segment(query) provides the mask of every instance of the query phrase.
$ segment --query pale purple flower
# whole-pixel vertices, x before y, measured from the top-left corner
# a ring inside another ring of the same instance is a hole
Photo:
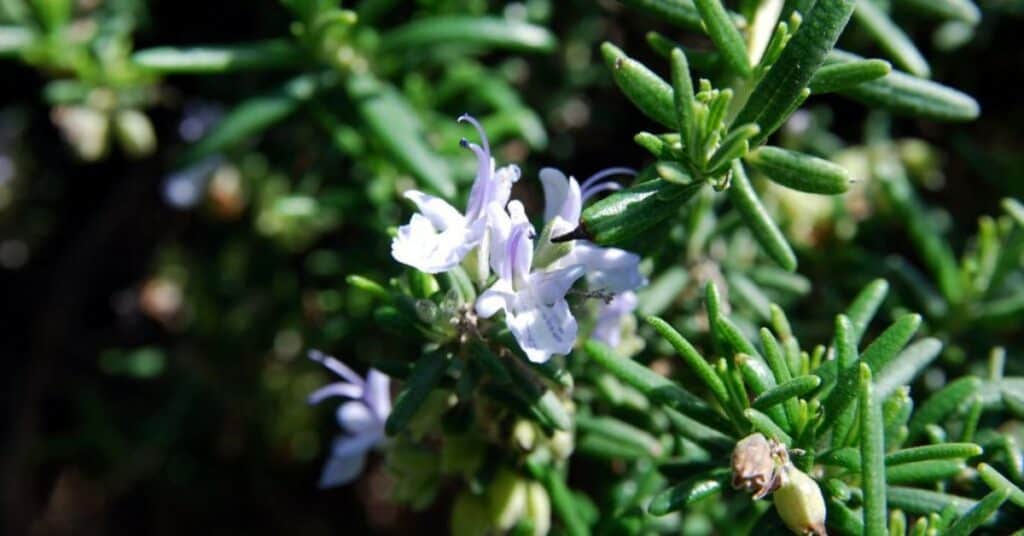
[[[496,170],[486,135],[478,121],[467,115],[462,115],[457,120],[471,123],[480,134],[482,147],[465,139],[459,143],[473,152],[478,160],[477,173],[470,194],[465,214],[461,213],[443,199],[415,190],[406,192],[405,197],[416,205],[418,213],[414,214],[408,224],[400,227],[392,243],[392,255],[397,261],[428,273],[439,273],[455,268],[471,250],[487,240],[488,226],[488,207],[492,202],[503,206],[508,202],[511,192],[512,184],[519,179],[520,173],[518,166],[510,165]],[[487,267],[487,260],[483,259],[482,266]],[[484,253],[490,248],[485,245]]]
[[[638,302],[636,294],[630,290],[616,295],[610,302],[602,304],[597,314],[597,319],[590,338],[600,341],[612,348],[617,347],[621,341],[622,327],[622,320],[632,314],[636,307]]]
[[[309,351],[309,358],[320,363],[343,379],[325,386],[313,392],[308,398],[309,404],[316,404],[328,398],[339,397],[348,399],[337,408],[336,417],[344,432],[333,440],[331,452],[322,472],[319,484],[321,488],[333,487],[348,484],[357,478],[364,468],[368,452],[385,439],[385,422],[391,411],[390,380],[388,376],[374,369],[369,370],[365,380],[340,361],[317,350]]]
[[[604,179],[616,174],[636,174],[628,168],[610,168],[597,173],[580,184],[572,177],[566,177],[564,173],[554,168],[543,168],[539,174],[545,196],[545,220],[553,229],[552,235],[564,234],[576,228],[585,202],[592,196],[600,192],[620,189],[621,185]],[[618,248],[601,247],[583,240],[576,240],[570,252],[555,261],[550,268],[560,268],[577,265],[584,266],[587,276],[588,288],[616,293],[635,289],[647,283],[639,270],[640,256]]]
[[[526,217],[521,202],[513,201],[508,204],[508,213],[496,202],[488,207],[494,231],[490,260],[491,265],[499,279],[479,297],[475,306],[477,313],[484,318],[489,318],[500,310],[504,311],[506,324],[529,359],[534,362],[545,362],[554,354],[568,354],[576,341],[578,326],[564,297],[572,286],[584,273],[583,266],[572,266],[556,269],[532,270],[533,251],[533,229]]]
[[[187,210],[196,206],[203,198],[210,177],[222,162],[222,157],[218,155],[212,155],[167,176],[163,183],[163,197],[168,204],[179,210]]]

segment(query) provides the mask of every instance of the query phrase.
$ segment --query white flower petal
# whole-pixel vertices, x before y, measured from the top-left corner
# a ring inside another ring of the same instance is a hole
[[[442,232],[452,227],[465,226],[465,218],[453,207],[448,203],[442,199],[416,190],[410,190],[405,193],[405,197],[415,204],[420,214],[427,218],[436,230]]]
[[[344,403],[339,406],[336,412],[336,417],[338,422],[342,429],[351,434],[358,435],[371,431],[380,426],[380,421],[371,409],[365,402],[361,401],[349,401]]]
[[[617,248],[604,248],[582,241],[577,241],[570,252],[550,265],[550,268],[560,268],[576,265],[583,265],[586,270],[588,285],[591,289],[600,290],[617,293],[636,289],[646,284],[646,279],[641,273],[639,269],[641,258],[636,254]]]
[[[621,340],[623,318],[631,314],[637,306],[637,298],[635,293],[630,291],[616,295],[611,302],[603,305],[598,313],[594,329],[591,334],[591,338],[602,342],[613,348],[617,347]]]
[[[364,451],[345,457],[332,457],[328,459],[321,474],[319,485],[320,488],[327,488],[345,485],[355,480],[362,472],[365,466],[366,460],[366,452]]]
[[[547,167],[540,170],[539,175],[543,191],[545,204],[544,215],[544,221],[549,222],[553,219],[560,213],[568,194],[569,186],[569,181],[565,174],[559,170],[554,168]]]
[[[500,310],[507,310],[511,305],[514,300],[515,294],[508,280],[500,280],[482,293],[477,299],[475,305],[475,309],[478,315],[483,318],[489,318],[495,314]]]
[[[400,227],[396,236],[392,242],[392,255],[397,261],[427,273],[439,273],[449,270],[461,262],[462,258],[480,241],[473,231],[461,226],[452,227],[440,233],[427,218],[417,213],[412,216],[409,224]]]
[[[542,305],[531,289],[517,293],[514,311],[506,316],[506,321],[517,341],[530,360],[534,362],[545,362],[554,354],[566,354],[571,351],[575,341],[578,327],[566,301],[562,299],[549,306]]]
[[[549,306],[562,299],[577,280],[586,273],[583,265],[574,265],[569,267],[552,270],[534,272],[530,276],[529,285],[534,291],[541,304]]]
[[[332,397],[342,397],[356,399],[360,398],[364,395],[364,390],[362,386],[343,382],[337,382],[325,386],[315,391],[308,396],[308,404],[317,404],[326,399]]]
[[[366,382],[366,391],[364,399],[380,423],[385,421],[391,412],[391,406],[390,379],[386,374],[371,368],[368,372]]]

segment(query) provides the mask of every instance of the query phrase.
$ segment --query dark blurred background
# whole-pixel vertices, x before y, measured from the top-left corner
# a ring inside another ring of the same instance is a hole
[[[329,414],[307,410],[303,395],[325,378],[304,360],[277,360],[268,349],[286,343],[270,325],[295,319],[254,299],[240,337],[228,341],[207,332],[192,338],[140,312],[138,298],[152,275],[158,250],[176,242],[194,258],[214,258],[236,240],[243,222],[213,225],[195,213],[169,209],[161,196],[162,182],[180,140],[175,136],[182,108],[173,103],[150,110],[162,148],[152,157],[130,162],[116,153],[102,163],[77,163],[61,140],[42,96],[43,74],[10,60],[0,66],[0,117],[13,138],[1,140],[27,163],[28,185],[17,205],[0,211],[0,345],[8,367],[0,385],[4,406],[1,479],[6,534],[88,534],[275,533],[316,534],[440,530],[447,523],[445,500],[428,513],[414,513],[380,502],[388,481],[374,468],[355,486],[325,491],[316,488],[324,446],[335,429]],[[931,50],[929,24],[910,25],[934,68],[934,78],[973,95],[982,105],[981,119],[961,126],[898,119],[896,133],[924,137],[944,152],[946,188],[925,194],[929,202],[946,207],[967,233],[979,215],[996,212],[999,197],[1024,194],[1024,144],[1020,82],[1024,66],[1019,2],[990,2],[974,41],[953,52]],[[527,57],[530,75],[521,97],[543,117],[553,140],[547,153],[530,153],[528,167],[551,163],[583,176],[611,164],[639,165],[646,156],[630,140],[636,131],[653,128],[611,84],[600,63],[597,45],[609,38],[652,65],[664,65],[643,43],[649,28],[679,34],[642,15],[627,13],[616,2],[553,2],[552,27],[564,46],[552,57]],[[150,1],[148,22],[137,35],[136,47],[241,41],[287,34],[288,15],[276,2]],[[178,103],[194,96],[229,106],[240,93],[281,80],[269,74],[215,77],[169,77],[165,84]],[[250,242],[253,255],[239,284],[271,287],[278,266],[302,266],[306,258]],[[859,141],[866,110],[859,104],[832,98],[809,102],[833,107],[833,129],[846,140]],[[353,256],[382,257],[387,244],[361,244],[358,232],[322,238],[321,246],[349,247]],[[581,56],[600,74],[572,89],[575,100],[551,97],[566,93],[566,63]],[[125,375],[118,370],[118,349],[158,349],[148,362],[152,369]],[[271,154],[276,141],[304,125],[288,124],[260,144]],[[237,299],[210,281],[206,300]],[[801,265],[813,282],[828,276],[826,266]],[[348,343],[373,352],[376,334],[372,332]],[[892,251],[904,247],[903,237],[877,237]],[[399,22],[405,14],[399,9],[388,18]],[[293,311],[304,297],[295,292]]]

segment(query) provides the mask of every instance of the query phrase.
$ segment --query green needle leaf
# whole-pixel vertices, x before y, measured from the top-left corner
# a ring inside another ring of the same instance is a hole
[[[869,106],[882,108],[900,115],[945,121],[969,121],[977,118],[980,112],[979,104],[971,97],[961,92],[938,83],[918,78],[899,71],[893,71],[887,76],[838,91],[839,93],[859,101]],[[827,59],[829,63],[847,63],[864,59],[853,54],[834,49]]]
[[[455,196],[455,185],[448,165],[429,148],[425,141],[422,124],[411,104],[406,101],[402,94],[385,82],[379,81],[370,74],[352,75],[348,81],[347,90],[368,129],[393,157],[414,175],[421,183],[447,198]],[[402,124],[402,128],[394,127]]]
[[[783,268],[789,271],[795,271],[797,264],[797,259],[789,244],[778,227],[768,214],[748,178],[742,166],[738,160],[733,160],[731,186],[728,190],[730,199],[761,246],[770,257]]]
[[[853,18],[867,31],[895,62],[906,69],[910,73],[919,77],[926,78],[930,77],[930,69],[927,62],[910,39],[889,17],[882,9],[871,0],[859,0]]]
[[[942,342],[933,338],[928,338],[916,342],[905,349],[876,375],[875,389],[879,399],[886,399],[901,386],[909,384],[914,378],[938,356],[942,348]]]
[[[213,74],[235,72],[249,70],[264,70],[295,67],[299,66],[304,57],[304,52],[289,41],[276,39],[258,42],[218,46],[200,46],[183,48],[169,47],[161,47],[142,50],[131,56],[134,63],[150,71],[165,74]]]
[[[885,76],[892,72],[892,66],[886,61],[878,59],[867,59],[843,63],[827,64],[820,68],[814,75],[808,86],[815,95],[841,91]]]
[[[726,170],[730,165],[732,161],[745,155],[749,149],[749,141],[760,132],[760,127],[755,124],[746,124],[735,128],[724,138],[708,162],[707,169],[709,174],[716,175]]]
[[[577,414],[575,422],[578,431],[588,434],[598,436],[614,444],[623,445],[635,450],[639,451],[647,456],[659,456],[662,452],[662,446],[656,438],[645,431],[623,421],[610,417],[602,416],[598,417],[581,414]]]
[[[928,460],[926,461],[912,462],[888,467],[886,471],[887,482],[892,485],[916,484],[914,485],[931,484],[952,478],[964,470],[965,466],[961,460]]]
[[[827,53],[832,49],[854,10],[856,0],[834,0],[826,2],[817,2],[783,50],[779,58],[755,88],[748,100],[735,119],[735,124],[756,123],[762,127],[761,134],[751,142],[757,145],[772,133],[770,128],[781,124],[803,96],[814,74],[824,61]]]
[[[562,523],[565,531],[569,536],[589,536],[590,531],[579,509],[571,491],[566,484],[565,480],[553,466],[548,464],[541,464],[531,460],[525,465],[534,478],[541,482],[550,496],[553,509]]]
[[[692,0],[622,0],[622,3],[628,6],[647,13],[669,24],[692,30],[702,31],[700,15]]]
[[[1005,489],[1010,490],[1009,500],[1018,506],[1024,507],[1024,490],[1023,490],[992,467],[984,462],[978,465],[978,471],[981,478],[992,490]]]
[[[850,175],[844,168],[826,160],[809,155],[772,146],[764,146],[750,153],[745,160],[773,181],[786,187],[805,192],[832,195],[846,192],[852,182]]]
[[[708,34],[718,49],[726,63],[735,73],[745,78],[749,78],[751,74],[751,67],[747,56],[745,42],[720,0],[695,0],[696,7],[707,29]]]
[[[926,425],[938,423],[959,407],[961,403],[978,392],[984,383],[979,378],[967,376],[959,379],[949,384],[934,394],[916,411],[909,424],[909,433],[908,440],[912,441],[925,431]]]
[[[314,96],[320,88],[331,85],[333,81],[329,77],[319,80],[313,75],[303,75],[293,79],[274,92],[250,98],[237,105],[203,138],[188,150],[181,160],[183,167],[192,164],[208,156],[224,151],[261,132],[296,112],[302,103]]]
[[[902,4],[918,13],[946,19],[957,20],[973,25],[979,22],[981,17],[981,12],[975,3],[970,0],[897,0],[897,4]]]
[[[421,407],[432,390],[439,384],[445,373],[449,362],[447,355],[441,352],[432,352],[421,357],[416,363],[404,387],[395,400],[394,406],[385,424],[385,430],[388,435],[393,435],[404,430],[409,422]]]
[[[764,410],[787,400],[798,397],[802,397],[811,392],[819,386],[822,381],[816,376],[810,375],[793,379],[769,389],[763,392],[754,399],[751,406],[760,410]]]
[[[927,515],[941,511],[950,506],[959,514],[963,514],[977,503],[973,500],[944,492],[942,493],[922,489],[897,486],[888,486],[886,495],[889,507],[895,509],[900,509],[911,514]]]
[[[672,52],[670,58],[672,83],[675,109],[677,120],[677,126],[684,142],[684,149],[689,156],[690,161],[698,165],[702,162],[700,158],[703,149],[698,139],[699,135],[697,122],[694,116],[695,110],[695,101],[691,77],[686,56],[681,49],[676,48]]]
[[[584,344],[585,352],[589,357],[621,380],[639,390],[653,401],[670,407],[716,430],[723,431],[731,430],[730,424],[703,401],[666,378],[644,366],[629,359],[619,357],[609,347],[591,339]]]
[[[945,536],[966,536],[972,533],[983,524],[987,520],[994,515],[1011,494],[1011,490],[1002,488],[992,491],[974,506],[970,509],[942,534]]]
[[[783,430],[774,422],[772,418],[757,409],[749,408],[744,411],[744,414],[755,430],[788,446],[792,446],[793,442],[792,437]]]
[[[979,445],[972,443],[945,443],[941,444],[909,448],[891,452],[885,456],[885,462],[887,466],[893,466],[915,462],[942,459],[966,459],[982,454],[983,450]]]
[[[525,52],[538,52],[545,53],[554,51],[557,45],[557,39],[546,28],[528,23],[503,18],[451,15],[421,18],[385,33],[381,38],[381,48],[388,51],[396,51],[436,46],[440,44],[453,43],[476,46],[484,48],[499,48]]]
[[[888,293],[889,283],[883,279],[875,279],[861,290],[847,309],[845,314],[849,319],[853,328],[852,337],[854,344],[859,344],[869,324]]]
[[[705,359],[683,336],[664,320],[653,316],[646,318],[647,323],[653,327],[676,351],[679,356],[704,383],[720,403],[725,406],[729,403],[729,397],[725,385]]]
[[[634,103],[645,115],[669,128],[675,128],[679,125],[675,108],[673,90],[669,84],[641,63],[625,55],[623,51],[607,41],[600,47],[607,66],[611,71],[616,83],[630,101]]]
[[[729,476],[729,471],[720,469],[707,474],[691,478],[656,495],[651,501],[648,507],[648,513],[657,516],[661,516],[681,509],[705,498],[718,493],[724,488]]]
[[[859,368],[860,382],[860,396],[861,474],[864,499],[863,517],[866,536],[883,536],[887,534],[886,485],[886,469],[884,461],[884,451],[885,445],[883,423],[880,402],[874,398],[871,370],[867,365],[862,363]]]

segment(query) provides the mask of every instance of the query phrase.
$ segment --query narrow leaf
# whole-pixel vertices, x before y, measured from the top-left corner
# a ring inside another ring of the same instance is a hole
[[[864,495],[864,523],[866,536],[882,536],[887,534],[886,477],[886,469],[884,461],[884,453],[885,443],[880,401],[876,400],[874,396],[871,369],[863,362],[860,366],[860,424],[861,446],[861,476]]]
[[[930,75],[930,69],[927,62],[907,35],[889,17],[873,0],[859,0],[853,17],[893,60],[913,75],[927,79]]]
[[[1005,489],[1010,491],[1009,500],[1020,507],[1024,507],[1024,491],[1018,486],[1004,476],[995,469],[984,462],[978,466],[978,471],[981,478],[992,490]]]
[[[767,212],[750,182],[740,162],[735,159],[732,166],[731,186],[728,191],[729,197],[733,204],[764,250],[775,262],[788,271],[795,271],[797,264],[796,257],[782,233]]]
[[[426,143],[421,123],[414,109],[396,89],[368,74],[352,75],[348,82],[347,90],[368,129],[393,157],[423,184],[445,197],[452,198],[455,193],[455,185],[447,164],[430,149]]]
[[[655,496],[651,501],[648,507],[648,512],[653,515],[660,516],[679,510],[705,498],[718,493],[724,488],[730,473],[726,470],[718,470],[705,475],[694,477],[664,491]]]
[[[695,4],[710,37],[721,54],[725,62],[733,72],[745,78],[751,76],[751,69],[747,55],[745,43],[743,39],[720,0],[695,0]]]
[[[793,379],[767,390],[763,392],[754,399],[752,403],[752,407],[762,410],[796,397],[802,397],[813,391],[820,385],[821,381],[817,376],[810,375]]]
[[[609,347],[592,340],[585,343],[584,348],[590,358],[626,383],[641,391],[653,401],[671,407],[714,429],[721,431],[728,431],[732,428],[729,423],[700,399],[667,379],[646,367],[631,360],[619,357]]]
[[[979,445],[972,443],[944,443],[940,444],[908,448],[892,452],[886,455],[885,462],[887,466],[892,466],[915,462],[940,459],[969,458],[982,454],[983,450]]]
[[[942,511],[948,507],[952,508],[961,515],[976,504],[973,500],[948,493],[941,493],[922,489],[899,486],[889,486],[886,491],[886,495],[889,507],[895,509],[901,509],[910,514],[926,515]]]
[[[972,25],[978,23],[981,17],[981,12],[975,3],[971,0],[897,0],[897,4],[902,4],[915,12],[945,19],[958,20]]]
[[[932,81],[921,79],[899,71],[894,71],[884,77],[839,91],[840,93],[872,107],[882,108],[901,115],[945,121],[968,121],[977,118],[980,112],[979,105],[972,97],[954,89]],[[829,63],[847,63],[863,59],[851,53],[833,50],[828,59]]]
[[[849,319],[853,328],[852,337],[855,344],[859,343],[868,326],[887,294],[889,287],[888,282],[882,279],[875,279],[861,290],[847,309],[845,314]]]
[[[805,192],[831,195],[843,193],[849,189],[852,180],[848,172],[844,168],[826,160],[805,154],[776,147],[764,146],[749,154],[745,160],[766,175],[769,179],[786,187]]]
[[[250,70],[265,70],[294,67],[298,67],[303,60],[304,52],[289,41],[276,39],[258,42],[219,46],[199,46],[183,48],[169,47],[159,47],[138,51],[131,57],[134,63],[150,71],[165,74],[205,74],[226,73]]]
[[[218,122],[207,135],[190,148],[182,158],[181,166],[187,166],[197,162],[208,156],[224,151],[263,131],[293,114],[303,102],[314,96],[320,87],[327,86],[332,82],[310,75],[303,75],[293,79],[277,90],[266,94],[250,98],[237,105]]]
[[[745,415],[755,430],[788,446],[792,446],[793,442],[792,437],[783,430],[766,414],[755,409],[751,408],[744,411]]]
[[[404,387],[395,400],[394,406],[385,424],[385,429],[388,435],[393,435],[403,430],[421,407],[430,393],[439,383],[443,377],[449,363],[447,355],[441,352],[434,352],[422,356],[416,363]]]
[[[972,533],[994,515],[1011,494],[1010,489],[1000,488],[992,491],[971,508],[951,526],[947,530],[943,532],[943,536],[966,536]]]
[[[841,91],[888,75],[892,70],[891,65],[886,61],[878,59],[867,59],[844,63],[827,64],[817,71],[809,84],[812,94],[822,94]]]
[[[905,349],[876,375],[875,387],[878,398],[883,400],[887,398],[901,386],[909,384],[914,378],[938,356],[942,348],[942,344],[938,339],[928,338],[916,342]]]
[[[391,51],[434,47],[442,44],[453,43],[489,48],[500,48],[524,52],[552,52],[557,44],[556,38],[546,28],[525,22],[502,18],[453,15],[420,18],[381,35],[381,48]]]
[[[662,452],[662,446],[656,438],[645,431],[621,420],[605,416],[592,416],[578,413],[575,420],[577,430],[588,434],[600,436],[612,442],[628,446],[649,456],[659,456]]]
[[[804,19],[802,23],[790,40],[773,66],[757,85],[748,100],[735,119],[735,124],[756,123],[762,127],[761,134],[751,142],[757,145],[771,134],[770,125],[780,125],[791,111],[794,105],[802,99],[813,75],[821,65],[844,29],[854,9],[856,0],[836,0],[825,2],[817,2]]]
[[[695,100],[687,58],[681,49],[673,49],[670,57],[671,65],[671,74],[675,111],[677,120],[676,124],[684,143],[684,149],[689,156],[691,162],[700,163],[700,154],[702,150],[698,138],[698,126],[695,117]]]
[[[749,141],[760,132],[760,127],[755,124],[746,124],[732,129],[721,142],[709,160],[707,166],[708,172],[713,175],[723,172],[728,168],[732,161],[745,155],[749,149]]]
[[[930,484],[950,479],[963,471],[965,466],[961,460],[927,460],[925,461],[912,462],[886,467],[886,480],[891,485],[898,485],[913,484],[917,485]]]
[[[692,30],[702,31],[701,17],[692,0],[623,0],[622,3],[638,10],[646,12],[661,21],[667,22],[672,25]]]
[[[683,336],[664,320],[653,316],[646,318],[647,323],[653,327],[675,350],[680,357],[706,386],[724,407],[728,403],[729,397],[725,386],[712,367],[704,358]]]
[[[564,479],[555,469],[552,465],[542,464],[529,460],[526,465],[532,476],[543,484],[550,497],[553,509],[562,523],[565,531],[569,536],[589,536],[590,531],[581,514],[571,491],[566,484]]]
[[[645,115],[667,127],[676,128],[678,124],[676,117],[673,90],[671,86],[641,63],[629,57],[620,49],[607,42],[600,47],[607,66],[611,71],[616,83],[630,101],[634,103]]]
[[[926,425],[939,423],[959,407],[961,403],[978,392],[983,382],[975,377],[968,376],[959,379],[949,384],[934,394],[916,411],[909,424],[909,435],[908,440],[912,441],[925,431]]]

